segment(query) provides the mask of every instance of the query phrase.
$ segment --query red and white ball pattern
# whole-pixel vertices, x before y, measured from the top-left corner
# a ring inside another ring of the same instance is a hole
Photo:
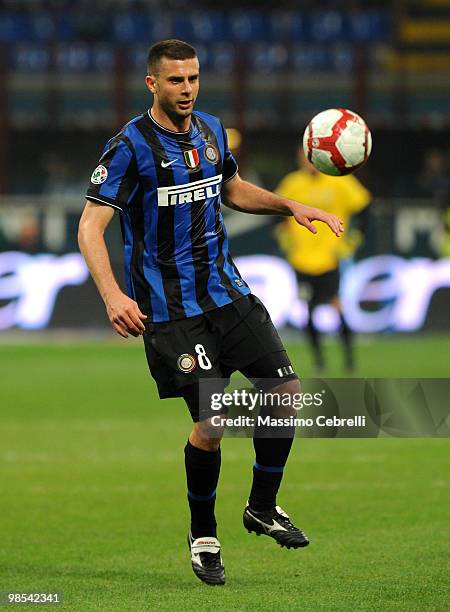
[[[303,146],[305,154],[311,163],[322,173],[337,176],[344,175],[352,173],[366,162],[371,152],[372,144],[371,134],[365,121],[358,114],[346,109],[329,109],[316,115],[306,128],[303,139]]]

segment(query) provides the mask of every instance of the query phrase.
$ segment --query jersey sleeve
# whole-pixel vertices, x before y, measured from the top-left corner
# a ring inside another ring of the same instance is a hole
[[[229,149],[227,136],[225,128],[221,125],[223,133],[224,148],[223,165],[223,177],[222,182],[224,183],[230,180],[237,174],[238,170],[238,165],[234,157]]]
[[[132,198],[138,187],[139,180],[135,155],[131,143],[119,135],[108,142],[99,161],[99,165],[94,170],[86,194],[86,198],[100,204],[107,205],[120,210],[124,209]]]

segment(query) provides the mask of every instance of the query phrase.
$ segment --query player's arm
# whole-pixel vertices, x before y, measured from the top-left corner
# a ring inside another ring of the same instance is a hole
[[[105,305],[109,319],[118,334],[126,338],[129,333],[134,336],[140,335],[146,330],[143,322],[147,317],[140,310],[136,302],[123,293],[116,280],[113,273],[108,252],[104,238],[104,233],[115,212],[112,207],[100,205],[87,200],[79,225],[78,238],[79,246]]]
[[[225,205],[235,210],[252,214],[270,214],[288,216],[293,216],[297,222],[315,234],[317,230],[311,222],[316,221],[325,222],[338,238],[343,232],[343,222],[337,217],[320,209],[311,207],[258,187],[242,179],[237,173],[233,178],[226,182],[222,189],[222,198]]]

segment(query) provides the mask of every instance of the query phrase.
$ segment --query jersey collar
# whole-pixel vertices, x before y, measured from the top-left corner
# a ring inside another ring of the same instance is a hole
[[[179,132],[174,131],[164,127],[160,124],[153,118],[149,109],[145,115],[144,113],[144,117],[148,119],[153,128],[159,132],[169,137],[182,141],[192,138],[198,130],[195,117],[192,113],[191,118],[191,123],[190,127],[187,131]]]

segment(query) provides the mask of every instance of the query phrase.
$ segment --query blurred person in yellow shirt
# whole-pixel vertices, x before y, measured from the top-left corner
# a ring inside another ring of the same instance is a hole
[[[276,234],[281,248],[297,274],[301,296],[307,300],[309,313],[307,331],[313,351],[316,369],[323,372],[325,364],[320,335],[314,323],[312,314],[315,307],[320,304],[332,304],[338,312],[340,319],[340,335],[344,347],[345,365],[348,371],[354,371],[353,334],[344,317],[339,299],[340,261],[352,255],[362,241],[362,233],[355,228],[339,239],[321,227],[317,226],[317,233],[313,234],[298,226],[293,219],[288,218],[278,225]],[[370,204],[371,194],[353,175],[333,177],[321,173],[308,161],[301,146],[298,152],[299,169],[286,175],[282,180],[277,190],[280,195],[296,200],[300,200],[338,216],[347,228],[353,215],[358,215]]]

